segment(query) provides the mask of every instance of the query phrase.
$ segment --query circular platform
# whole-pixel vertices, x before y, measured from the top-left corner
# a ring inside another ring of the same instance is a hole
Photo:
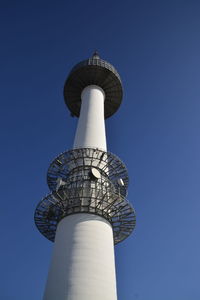
[[[83,148],[79,149],[74,149],[64,152],[54,159],[49,168],[47,174],[47,182],[49,187],[51,191],[55,191],[58,183],[58,179],[67,180],[72,172],[76,172],[77,169],[83,169],[88,168],[89,171],[93,168],[97,169],[102,176],[105,176],[111,181],[115,188],[116,193],[120,193],[123,197],[127,195],[128,182],[129,182],[127,169],[122,161],[115,155],[109,152],[93,148]]]
[[[94,188],[87,186],[87,184],[83,184],[81,188],[72,186],[67,188],[63,188],[46,196],[38,205],[35,212],[35,222],[38,229],[45,237],[51,241],[54,241],[57,226],[60,220],[69,215],[77,213],[92,213],[101,216],[110,222],[113,229],[114,243],[116,244],[127,238],[131,233],[135,227],[136,221],[135,211],[127,200],[123,197],[112,192],[112,189],[109,184],[107,188],[99,185]]]
[[[64,96],[65,102],[69,109],[73,115],[78,117],[80,113],[81,101],[81,93],[84,88],[89,85],[95,85],[99,86],[104,90],[105,94],[105,118],[109,117],[115,113],[121,104],[123,92],[122,87],[121,80],[119,75],[115,68],[109,63],[99,57],[96,52],[92,57],[77,64],[71,71],[65,83],[64,88]]]

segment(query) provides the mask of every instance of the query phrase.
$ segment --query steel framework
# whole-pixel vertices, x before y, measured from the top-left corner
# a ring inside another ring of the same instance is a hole
[[[38,229],[49,240],[54,241],[57,226],[60,220],[68,215],[76,213],[90,213],[99,215],[107,219],[112,225],[114,236],[114,243],[116,244],[122,241],[130,235],[135,226],[136,219],[134,210],[130,203],[125,198],[127,193],[128,181],[128,176],[126,167],[119,158],[111,153],[92,148],[83,148],[70,150],[65,152],[60,155],[51,163],[47,173],[47,179],[48,185],[52,193],[46,196],[38,205],[35,212],[35,222]],[[97,178],[91,173],[92,167],[99,171],[100,176]],[[59,180],[63,183],[59,185]]]

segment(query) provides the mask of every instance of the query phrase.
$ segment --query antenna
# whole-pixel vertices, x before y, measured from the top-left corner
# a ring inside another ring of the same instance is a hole
[[[65,185],[66,183],[67,182],[63,181],[61,177],[58,177],[56,180],[57,185],[56,186],[56,191],[58,191],[60,187]]]

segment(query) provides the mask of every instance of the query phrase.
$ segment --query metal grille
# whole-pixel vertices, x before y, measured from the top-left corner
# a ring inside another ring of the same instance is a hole
[[[61,154],[56,158],[51,163],[47,173],[47,182],[49,187],[51,191],[55,191],[56,189],[58,177],[66,181],[72,172],[76,172],[76,170],[83,168],[89,168],[94,167],[98,169],[102,176],[107,176],[112,183],[115,187],[116,193],[120,193],[122,196],[126,196],[127,192],[128,183],[129,181],[128,176],[127,169],[121,160],[116,156],[114,154],[97,149],[91,148],[84,148],[80,149],[75,149],[67,151]],[[122,179],[124,185],[120,185],[118,181]]]
[[[111,223],[113,229],[114,239],[114,243],[116,244],[122,241],[130,235],[134,228],[136,222],[134,209],[132,207],[129,202],[120,195],[115,194],[112,190],[112,185],[104,183],[104,188],[100,183],[96,183],[93,189],[87,180],[82,182],[82,188],[80,181],[76,188],[73,184],[62,188],[57,191],[50,194],[41,201],[38,205],[35,212],[35,222],[38,229],[45,237],[52,241],[54,241],[57,226],[60,220],[68,215],[78,213],[89,213],[96,214],[103,217]]]
[[[69,215],[77,213],[87,213],[96,214],[108,220],[112,226],[115,244],[119,243],[130,235],[135,226],[136,219],[134,210],[130,203],[125,198],[127,193],[128,181],[128,176],[126,167],[119,158],[111,153],[92,148],[83,148],[81,149],[75,149],[67,151],[59,155],[50,165],[47,175],[47,179],[48,185],[52,193],[46,196],[38,205],[35,212],[35,222],[38,229],[49,240],[54,241],[57,226],[61,219]],[[95,177],[91,170],[94,168],[100,176]]]

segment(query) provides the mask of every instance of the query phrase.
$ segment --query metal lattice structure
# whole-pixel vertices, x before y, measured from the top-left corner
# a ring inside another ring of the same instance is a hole
[[[92,148],[83,148],[70,150],[65,152],[60,155],[51,163],[47,173],[47,179],[48,185],[52,193],[45,197],[38,205],[35,212],[35,223],[40,232],[49,240],[54,241],[57,226],[60,220],[68,215],[76,213],[92,213],[103,217],[111,223],[114,235],[114,243],[116,244],[122,241],[130,235],[135,226],[136,219],[134,210],[129,202],[125,198],[127,192],[128,182],[128,176],[126,167],[119,158],[111,153]],[[91,172],[92,167],[99,171],[100,176],[96,179]],[[62,180],[62,185],[58,185],[58,180]],[[118,184],[121,179],[124,185]]]
[[[128,183],[129,182],[127,168],[119,158],[115,155],[109,152],[104,151],[99,149],[89,148],[78,148],[80,149],[75,149],[64,152],[54,159],[49,168],[47,174],[47,182],[49,187],[51,191],[55,191],[57,183],[58,177],[66,181],[72,171],[75,172],[79,169],[83,168],[89,168],[94,167],[99,170],[102,176],[107,176],[114,185],[117,191],[125,197],[127,193]],[[120,186],[118,183],[119,178],[123,180],[124,185]]]
[[[88,179],[79,183],[79,186],[75,188],[73,184],[68,184],[68,186],[60,189],[50,194],[41,201],[38,205],[35,212],[35,222],[38,229],[45,237],[52,241],[54,241],[57,226],[60,220],[68,215],[76,213],[92,213],[103,217],[111,223],[113,229],[114,239],[114,243],[116,244],[122,241],[130,235],[135,226],[135,214],[134,210],[128,201],[122,196],[113,192],[109,184],[105,184],[103,185],[100,183],[92,185]]]

